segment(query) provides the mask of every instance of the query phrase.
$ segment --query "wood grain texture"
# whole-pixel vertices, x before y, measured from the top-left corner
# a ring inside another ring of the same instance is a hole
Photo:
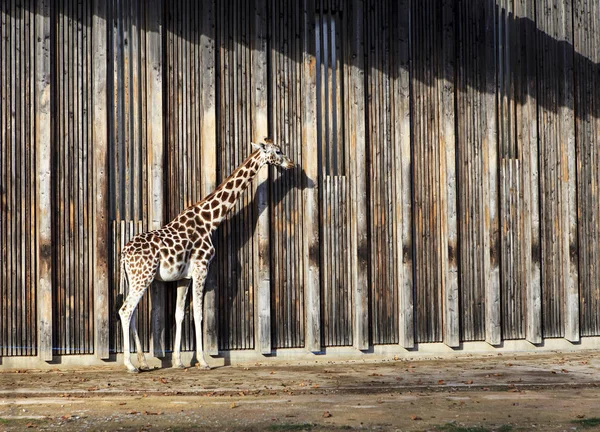
[[[208,276],[204,318],[207,353],[248,348],[270,355],[274,349],[301,347],[316,353],[329,346],[351,346],[364,351],[376,344],[393,344],[416,349],[421,343],[442,342],[457,348],[462,341],[486,341],[494,346],[514,338],[540,344],[547,338],[564,338],[575,343],[582,337],[600,335],[598,272],[600,154],[596,148],[600,129],[599,82],[600,5],[592,1],[526,0],[393,0],[215,1],[112,0],[104,3],[63,0],[5,0],[0,9],[0,356],[95,355],[104,359],[122,349],[117,311],[125,294],[117,291],[118,261],[121,248],[134,234],[159,227],[188,205],[211,192],[250,152],[250,143],[271,135],[300,167],[288,172],[265,168],[215,238],[219,255]],[[174,296],[157,283],[140,305],[137,322],[145,349],[162,358],[171,349]],[[194,349],[192,321],[188,313],[184,322],[183,350]]]
[[[457,25],[458,75],[457,106],[458,144],[457,148],[459,227],[462,237],[460,243],[461,311],[462,332],[461,339],[466,341],[481,340],[500,342],[500,318],[499,314],[500,296],[498,277],[499,273],[497,253],[493,253],[495,264],[492,269],[492,243],[497,248],[497,240],[496,180],[498,176],[496,171],[495,98],[487,96],[490,86],[495,94],[495,36],[488,23],[494,20],[494,7],[488,2],[477,2],[473,4],[459,1]]]
[[[599,88],[596,84],[600,67],[600,56],[596,47],[600,40],[600,5],[594,2],[582,1],[573,3],[575,65],[574,63],[576,131],[577,180],[579,243],[580,295],[581,336],[597,334],[600,330],[600,320],[597,312],[600,305],[600,291],[598,290],[600,249],[599,213],[600,203],[598,192],[600,177],[600,157],[598,147],[600,136],[600,109]]]
[[[253,28],[251,22],[254,11],[247,2],[240,1],[229,4],[217,3],[216,24],[219,31],[217,48],[219,52],[217,70],[220,78],[217,82],[218,105],[217,132],[217,166],[218,182],[222,181],[238,167],[251,151],[251,123],[252,119],[251,90],[246,81],[252,75],[251,46],[247,41],[251,41]],[[253,261],[255,244],[251,241],[257,222],[255,202],[256,189],[250,188],[241,196],[232,212],[216,233],[216,256],[212,265],[217,273],[217,284],[214,288],[217,302],[212,311],[220,311],[217,317],[220,350],[231,349],[254,349],[255,333],[255,277],[256,268]]]
[[[156,10],[148,12],[149,4],[138,0],[115,0],[106,4],[107,12],[108,44],[109,48],[107,89],[108,131],[108,164],[111,168],[109,180],[109,213],[111,240],[111,261],[112,267],[110,298],[110,352],[120,352],[122,348],[122,333],[118,311],[127,293],[119,291],[119,262],[121,249],[135,234],[148,231],[152,225],[151,218],[154,204],[148,187],[155,182],[149,177],[155,174],[152,165],[154,136],[148,126],[159,128],[163,125],[147,124],[153,108],[149,100],[152,95],[148,88],[148,77],[156,78],[147,69],[156,66],[151,64],[152,55],[148,56],[147,31],[157,31]],[[138,304],[136,322],[144,352],[151,350],[161,356],[160,327],[151,324],[161,312],[159,307],[151,310],[150,303],[157,289],[151,288]],[[154,304],[165,300],[153,298]],[[158,333],[154,344],[152,332]],[[160,193],[160,185],[156,192]]]
[[[271,267],[270,244],[270,214],[268,210],[269,200],[269,169],[263,169],[258,174],[255,182],[256,192],[255,198],[258,217],[257,228],[254,234],[254,241],[256,245],[254,249],[253,263],[258,269],[254,283],[256,287],[256,341],[257,349],[263,354],[271,354],[272,349],[271,324]],[[251,53],[252,59],[251,88],[255,90],[251,95],[252,116],[251,121],[251,129],[252,141],[256,143],[260,142],[269,135],[268,64],[268,0],[260,0],[255,3],[255,8],[251,13],[253,19],[252,26],[253,47]]]
[[[322,323],[321,337],[323,346],[345,346],[352,344],[352,285],[350,281],[349,213],[348,184],[350,177],[347,169],[349,156],[346,150],[346,125],[344,119],[344,82],[343,55],[346,47],[342,36],[345,32],[344,22],[341,15],[330,8],[327,12],[322,11],[317,15],[315,34],[316,66],[317,118],[322,120],[317,122],[318,157],[320,161],[320,204],[321,210],[319,224],[321,228],[321,313]]]
[[[87,35],[92,32],[92,12],[82,4],[66,0],[57,3],[56,14],[60,24],[57,30],[59,34],[59,43],[56,47],[56,55],[60,60],[56,66],[58,100],[55,106],[59,120],[56,130],[56,139],[63,144],[55,151],[56,163],[55,176],[57,211],[54,221],[57,225],[55,241],[60,247],[57,259],[58,267],[55,279],[54,292],[55,314],[53,335],[55,354],[92,354],[94,350],[93,283],[90,271],[94,263],[92,237],[87,234],[92,231],[94,200],[92,196],[92,188],[86,187],[94,182],[89,177],[93,172],[93,142],[90,136],[93,121],[90,117],[92,93],[91,54],[91,38]]]
[[[391,64],[393,60],[390,34],[395,25],[390,21],[391,13],[389,2],[378,2],[375,7],[365,8],[366,43],[368,49],[366,53],[367,85],[366,91],[368,115],[367,120],[367,142],[369,166],[368,175],[370,180],[368,193],[371,198],[369,208],[371,251],[369,258],[372,278],[370,285],[370,303],[373,344],[397,344],[399,340],[398,320],[400,303],[398,299],[400,283],[396,267],[399,261],[395,229],[396,225],[396,176],[402,175],[402,171],[396,169],[396,154],[398,150],[393,135],[392,99],[393,85],[391,70]]]
[[[364,20],[365,2],[361,0],[354,0],[348,4],[348,61],[348,83],[347,87],[349,104],[348,117],[349,131],[348,142],[350,158],[350,170],[352,176],[351,189],[352,206],[351,211],[352,276],[353,284],[354,323],[353,342],[354,347],[360,350],[366,350],[370,346],[369,333],[369,308],[368,304],[369,268],[368,215],[367,174],[367,155],[365,81],[364,39],[366,30]]]
[[[146,33],[141,38],[145,43],[145,86],[144,90],[147,94],[146,103],[144,107],[147,114],[143,118],[145,122],[143,129],[148,143],[147,147],[148,209],[148,229],[152,230],[160,228],[165,223],[166,203],[167,199],[164,184],[165,177],[164,154],[165,146],[163,102],[163,50],[164,20],[162,4],[157,0],[149,5],[146,18]],[[166,352],[166,343],[167,313],[165,309],[166,299],[166,288],[165,283],[154,281],[150,289],[151,323],[151,330],[150,351],[157,357],[164,357]]]
[[[414,224],[415,259],[416,317],[418,342],[443,341],[450,346],[457,346],[459,342],[457,249],[456,202],[454,83],[454,33],[452,21],[454,6],[452,2],[428,2],[419,7],[413,2],[413,36],[414,41],[412,71],[413,79],[414,147]]]
[[[35,46],[36,59],[35,74],[35,96],[36,165],[37,176],[36,181],[36,200],[37,204],[36,227],[38,238],[36,249],[37,275],[37,341],[38,347],[37,352],[39,357],[46,361],[52,360],[53,356],[52,347],[53,312],[52,307],[53,272],[52,263],[52,175],[51,138],[52,134],[51,117],[51,79],[50,46],[51,26],[50,5],[49,1],[37,1],[35,24],[36,41]],[[6,86],[2,85],[2,100],[4,107]],[[5,25],[7,16],[3,9],[2,20]],[[6,52],[3,46],[2,59],[6,59]],[[3,123],[3,142],[6,136],[5,127]],[[4,81],[6,76],[3,68],[2,77]],[[1,118],[6,120],[6,110]],[[3,31],[6,32],[7,26],[3,25]],[[6,229],[3,223],[2,230]]]
[[[106,20],[98,18],[107,14],[106,5],[101,2],[96,2],[93,9],[91,37],[89,41],[92,45],[92,94],[93,105],[92,112],[92,135],[94,152],[93,157],[94,187],[95,200],[93,213],[96,217],[93,222],[94,234],[94,305],[94,350],[97,357],[103,359],[109,358],[109,288],[110,284],[109,232],[109,221],[108,210],[109,206],[108,165],[107,82],[108,75],[107,66],[108,62],[107,55],[108,46]]]
[[[217,87],[217,60],[218,56],[217,45],[217,6],[215,1],[207,1],[202,4],[202,13],[195,16],[201,25],[199,50],[200,54],[199,64],[205,65],[199,85],[201,85],[201,110],[200,123],[201,145],[200,156],[203,168],[201,172],[202,179],[201,188],[201,195],[205,196],[217,186]],[[203,315],[205,320],[204,331],[205,351],[211,355],[218,354],[217,309],[216,284],[216,268],[208,273],[207,286],[212,287],[212,291],[208,290],[205,294]]]
[[[540,198],[542,266],[543,327],[544,337],[564,337],[575,342],[579,339],[578,312],[578,287],[576,226],[573,219],[576,198],[573,185],[575,176],[574,161],[569,160],[570,155],[574,156],[573,73],[572,21],[570,3],[548,0],[536,6],[536,20],[538,31],[537,43],[538,61],[538,89],[538,106],[540,154]],[[555,41],[567,42],[561,44]]]
[[[413,165],[413,161],[411,149],[411,123],[410,102],[411,98],[410,71],[410,60],[411,56],[410,35],[411,1],[403,0],[392,4],[390,14],[392,20],[392,46],[391,77],[393,81],[393,88],[391,105],[394,118],[393,125],[393,139],[396,146],[394,155],[393,168],[396,172],[395,183],[395,219],[393,223],[395,231],[396,253],[396,261],[398,278],[399,322],[399,344],[405,348],[413,348],[415,343],[414,324],[413,265],[412,230],[412,191],[411,176]]]
[[[312,328],[314,322],[319,320],[320,309],[313,309],[305,304],[307,297],[314,294],[305,293],[305,289],[318,289],[318,284],[314,286],[304,282],[302,271],[305,258],[302,242],[307,240],[302,234],[300,218],[303,209],[302,170],[298,169],[287,171],[272,168],[271,197],[271,208],[272,286],[271,304],[272,324],[272,347],[287,348],[308,346],[313,349],[312,341],[307,341],[306,336],[308,328]],[[303,4],[299,2],[290,2],[284,3],[275,1],[270,3],[271,16],[270,21],[272,39],[271,62],[271,98],[272,102],[271,115],[273,140],[282,146],[282,151],[294,161],[302,161],[301,166],[310,178],[309,167],[304,164],[302,139],[303,123],[302,98],[311,96],[301,93],[302,75],[305,67],[302,55],[303,40],[301,36],[306,25]]]
[[[313,48],[316,44],[315,37],[315,28],[316,0],[303,0],[301,16],[304,31],[301,41],[302,57],[302,102],[301,106],[302,114],[302,160],[302,167],[306,176],[303,186],[302,201],[303,218],[302,223],[303,235],[302,254],[305,259],[302,268],[304,272],[305,296],[304,304],[305,322],[305,346],[307,350],[314,352],[321,352],[321,328],[320,259],[319,206],[319,186],[320,182],[317,137],[317,126],[316,59]]]

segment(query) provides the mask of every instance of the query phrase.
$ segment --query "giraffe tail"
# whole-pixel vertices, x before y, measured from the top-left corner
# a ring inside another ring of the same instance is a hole
[[[128,279],[126,270],[125,261],[123,257],[123,255],[121,255],[120,266],[120,278],[119,293],[124,296],[125,290],[125,284],[128,283]]]

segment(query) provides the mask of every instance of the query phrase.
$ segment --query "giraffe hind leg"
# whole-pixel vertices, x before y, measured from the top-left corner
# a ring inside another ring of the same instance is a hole
[[[119,311],[120,318],[121,318],[123,334],[123,352],[124,364],[129,372],[136,373],[140,371],[131,363],[130,342],[130,327],[134,311],[136,310],[138,304],[151,281],[151,279],[142,283],[130,283],[130,289],[126,299]],[[137,346],[139,341],[139,336],[137,336],[137,330],[134,323],[133,328],[135,331],[134,335]],[[137,347],[138,351],[138,359],[141,351],[141,343]],[[142,364],[142,366],[148,366],[146,365]]]
[[[193,270],[193,304],[194,320],[196,339],[196,355],[199,367],[203,369],[211,369],[204,356],[203,343],[202,321],[203,309],[203,304],[204,286],[208,269],[207,264],[202,263]]]
[[[136,347],[137,356],[140,369],[144,370],[148,370],[150,369],[145,357],[142,346],[137,329],[136,322],[138,311],[137,307],[132,316],[130,324],[131,330],[133,334],[134,340]]]
[[[181,346],[182,324],[185,314],[185,302],[190,282],[189,280],[180,280],[177,285],[177,296],[175,316],[176,322],[176,328],[173,357],[173,368],[183,368],[184,366],[181,360]]]

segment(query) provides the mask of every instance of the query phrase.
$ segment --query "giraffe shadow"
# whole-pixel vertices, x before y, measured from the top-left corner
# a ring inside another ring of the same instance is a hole
[[[258,244],[248,245],[253,242],[260,217],[267,211],[271,211],[284,200],[292,190],[311,189],[315,187],[314,181],[308,177],[303,169],[297,167],[287,171],[282,171],[275,177],[271,171],[269,179],[259,184],[253,198],[227,218],[217,230],[213,239],[216,250],[216,256],[210,266],[204,290],[205,294],[214,291],[216,307],[215,313],[218,348],[225,361],[228,365],[227,351],[234,349],[252,349],[254,345],[254,325],[255,289],[254,282],[258,269],[252,268],[254,247]],[[190,289],[186,301],[186,313],[182,345],[182,350],[189,350],[193,351],[192,364],[197,362],[195,351],[195,341]],[[169,308],[168,313],[172,315],[167,319],[171,327],[171,347],[174,336],[174,302]],[[256,199],[260,196],[267,196],[266,205],[259,205]],[[271,227],[268,238],[272,238]],[[270,171],[276,169],[269,166]]]

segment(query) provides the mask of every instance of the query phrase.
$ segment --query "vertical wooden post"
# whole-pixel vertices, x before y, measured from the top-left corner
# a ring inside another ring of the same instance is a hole
[[[217,149],[216,100],[216,57],[215,46],[216,32],[215,28],[216,20],[216,6],[214,0],[207,0],[202,3],[202,20],[201,24],[202,32],[200,40],[201,62],[204,71],[201,80],[202,95],[200,127],[201,131],[202,185],[201,195],[205,196],[216,188]],[[208,276],[204,300],[204,310],[203,314],[204,320],[204,350],[210,355],[218,355],[216,300],[216,281],[213,267]]]
[[[255,244],[259,245],[254,250],[254,262],[258,268],[256,284],[256,346],[258,351],[263,354],[270,354],[272,349],[271,336],[271,286],[269,232],[270,221],[269,217],[270,213],[267,209],[269,201],[268,190],[268,169],[262,169],[258,174],[256,180],[257,189],[256,194],[258,221],[258,228],[255,233]],[[252,114],[252,142],[261,142],[269,133],[268,123],[267,66],[267,41],[268,35],[267,20],[267,0],[255,0],[253,37],[251,86],[252,90],[252,102],[251,106]]]
[[[154,0],[147,6],[146,65],[147,76],[146,89],[148,101],[147,106],[147,130],[148,148],[147,155],[150,173],[148,184],[151,196],[151,202],[149,206],[149,230],[159,229],[165,223],[164,161],[163,76],[163,2],[159,0]],[[151,351],[155,357],[165,357],[165,320],[166,312],[164,307],[166,296],[164,283],[155,281],[151,287],[150,293],[151,315]]]
[[[94,191],[96,198],[94,211],[95,219],[93,225],[94,230],[93,237],[95,255],[94,284],[95,344],[94,350],[97,357],[106,360],[109,356],[109,295],[108,284],[109,280],[108,253],[108,207],[107,136],[108,130],[107,119],[107,91],[106,87],[107,79],[107,8],[105,2],[94,2],[94,7],[92,19],[92,82],[93,114],[92,132],[94,153]]]
[[[443,29],[441,45],[444,55],[439,64],[439,72],[442,76],[438,81],[437,87],[439,104],[440,134],[440,158],[442,162],[439,178],[439,192],[441,208],[441,249],[440,254],[442,270],[443,298],[443,342],[450,347],[457,347],[460,342],[459,320],[458,263],[456,259],[450,260],[451,255],[457,256],[458,245],[457,226],[456,167],[455,162],[456,149],[455,128],[455,87],[454,83],[455,67],[454,2],[450,0],[442,0],[442,9]],[[452,255],[449,251],[450,247],[454,251]]]
[[[523,168],[523,231],[524,279],[526,294],[526,323],[525,336],[526,340],[532,343],[542,343],[541,284],[541,273],[539,199],[539,173],[537,111],[536,103],[537,97],[537,81],[533,78],[529,78],[523,85],[522,103],[517,106],[517,126],[522,141],[518,144],[522,152]],[[536,54],[535,0],[518,0],[515,4],[515,15],[522,19],[525,27],[522,31],[524,48],[522,52],[522,76],[535,78],[537,65]]]
[[[36,222],[38,240],[36,246],[37,276],[38,355],[41,360],[48,361],[52,360],[52,222],[52,190],[51,185],[52,180],[51,115],[51,68],[50,64],[51,32],[50,0],[38,0],[35,17],[35,52],[36,56],[35,69],[35,91],[36,159],[37,179],[36,183],[37,205]]]
[[[500,251],[498,201],[499,194],[497,184],[498,180],[497,127],[496,118],[497,114],[496,95],[496,52],[497,47],[495,35],[496,15],[496,0],[488,0],[485,5],[485,39],[486,53],[485,69],[486,73],[484,94],[483,95],[485,128],[483,132],[483,176],[484,236],[484,260],[483,273],[485,288],[485,302],[486,306],[485,323],[485,341],[492,345],[497,345],[501,343],[500,273],[499,262]]]
[[[369,282],[368,278],[369,256],[369,247],[367,233],[368,202],[367,197],[367,161],[366,144],[365,101],[364,20],[365,6],[363,0],[352,0],[349,6],[348,19],[348,59],[347,63],[349,68],[347,88],[350,108],[348,115],[350,124],[348,142],[351,159],[351,188],[352,210],[351,220],[352,256],[352,266],[354,314],[354,332],[353,339],[355,347],[360,350],[365,350],[369,348],[369,330],[368,297]]]
[[[312,180],[312,185],[305,185],[303,192],[303,226],[305,237],[303,244],[303,255],[309,259],[304,259],[306,330],[306,347],[309,351],[316,352],[321,351],[320,286],[320,279],[319,218],[319,173],[317,139],[317,128],[316,109],[317,105],[316,82],[315,31],[315,22],[316,18],[315,0],[304,0],[304,16],[303,55],[303,86],[302,91],[304,103],[303,105],[302,166],[308,179]]]
[[[405,348],[414,348],[414,309],[413,286],[412,251],[412,207],[411,174],[412,158],[411,154],[410,81],[409,65],[410,57],[410,27],[411,5],[410,0],[400,0],[394,11],[395,15],[392,22],[396,23],[394,42],[392,62],[394,68],[393,81],[393,96],[392,103],[395,117],[393,125],[394,129],[394,142],[398,149],[395,153],[396,157],[394,163],[397,171],[396,180],[396,190],[401,192],[396,198],[396,214],[397,236],[396,241],[398,254],[397,269],[399,285],[399,344]]]
[[[562,141],[561,158],[561,166],[563,167],[561,175],[562,195],[564,200],[563,211],[564,228],[562,234],[564,238],[562,246],[563,250],[563,261],[565,280],[565,319],[565,338],[572,342],[580,342],[579,313],[579,289],[577,224],[575,127],[574,98],[573,51],[572,2],[558,2],[560,15],[559,40],[567,43],[560,43],[561,62],[564,66],[561,85],[564,97],[560,107],[560,135],[558,139]]]

